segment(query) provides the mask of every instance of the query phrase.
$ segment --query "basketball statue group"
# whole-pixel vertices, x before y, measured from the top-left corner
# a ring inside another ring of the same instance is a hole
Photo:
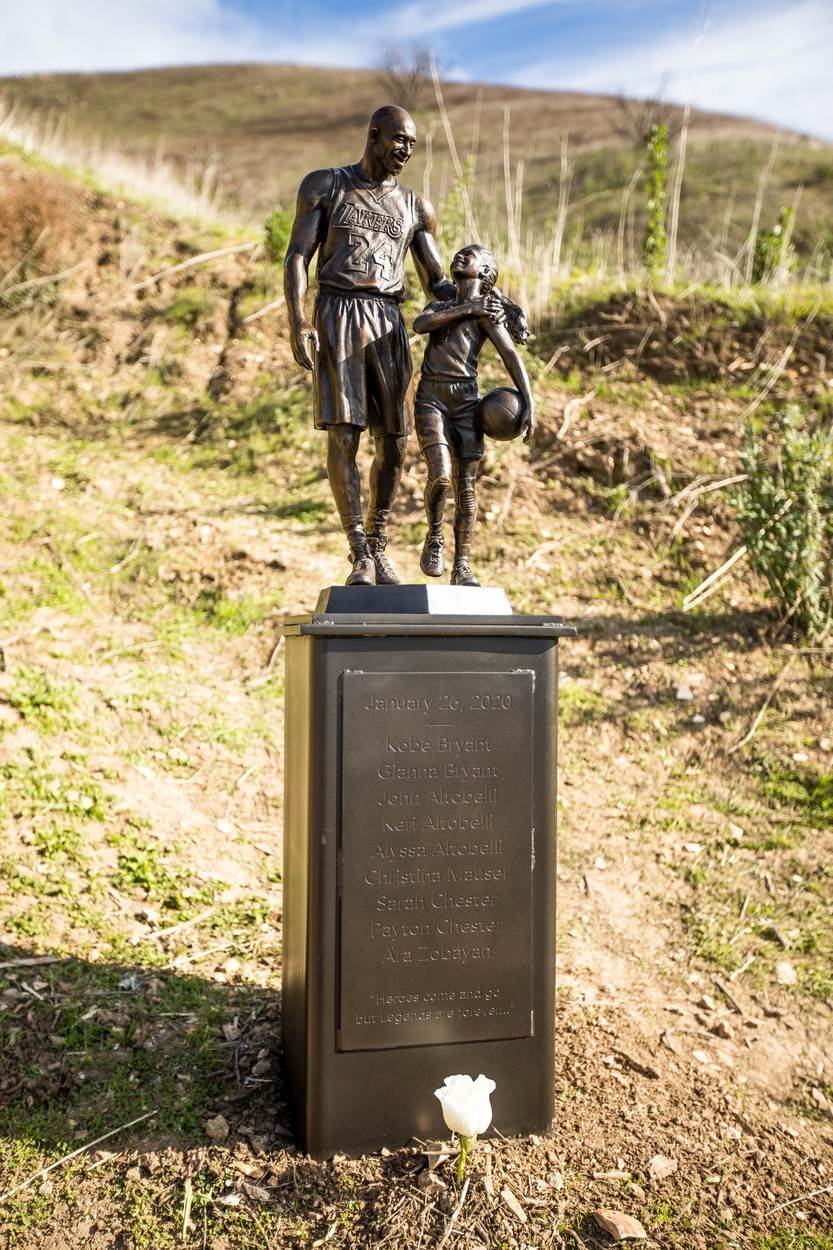
[[[498,291],[496,260],[486,248],[473,242],[456,253],[446,277],[435,238],[436,217],[429,201],[397,180],[417,141],[414,120],[401,108],[385,105],[370,117],[364,154],[355,165],[314,171],[302,180],[285,266],[285,290],[293,354],[299,366],[312,371],[315,427],[327,432],[327,475],[349,547],[349,585],[397,584],[400,580],[386,553],[389,522],[412,429],[416,430],[426,470],[424,497],[427,527],[419,566],[427,576],[441,577],[445,568],[444,514],[450,494],[454,503],[452,585],[478,586],[470,564],[476,514],[476,481],[484,450],[484,435],[503,440],[521,436],[528,442],[534,431],[533,401],[526,369],[517,348],[529,334],[523,311]],[[409,250],[428,302],[413,324],[414,332],[427,336],[419,382],[411,404],[412,365],[408,332],[400,310],[405,293],[405,260]],[[487,340],[494,345],[514,386],[478,395],[478,357]],[[363,513],[361,482],[356,460],[362,430],[369,430],[373,443],[367,511]],[[317,292],[310,321],[306,312],[310,263],[317,252]]]

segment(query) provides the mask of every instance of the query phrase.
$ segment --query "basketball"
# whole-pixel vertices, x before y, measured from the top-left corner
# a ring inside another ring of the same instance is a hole
[[[517,438],[521,432],[520,420],[523,404],[520,394],[517,390],[510,388],[495,388],[482,397],[478,406],[478,415],[484,434],[499,441],[507,441]]]

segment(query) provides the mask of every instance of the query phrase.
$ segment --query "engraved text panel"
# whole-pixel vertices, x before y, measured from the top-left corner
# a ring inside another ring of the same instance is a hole
[[[525,670],[499,673],[343,673],[342,821],[340,855],[340,1050],[351,1050],[523,1037],[532,1033],[532,722],[533,672]]]

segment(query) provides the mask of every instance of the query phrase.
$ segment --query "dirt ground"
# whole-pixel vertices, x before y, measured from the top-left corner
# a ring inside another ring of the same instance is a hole
[[[558,612],[579,629],[561,648],[556,1113],[550,1135],[506,1141],[497,1123],[475,1154],[465,1194],[423,1143],[359,1160],[309,1161],[292,1145],[280,1068],[282,661],[277,625],[346,574],[343,541],[333,524],[320,444],[309,428],[309,389],[289,361],[281,312],[242,328],[240,317],[273,295],[257,262],[237,257],[137,292],[134,285],[189,251],[169,222],[137,223],[99,203],[100,229],[111,233],[97,286],[80,271],[60,299],[6,305],[0,324],[0,612],[0,840],[2,928],[0,939],[0,1244],[22,1250],[162,1250],[166,1247],[534,1248],[611,1245],[592,1213],[612,1208],[641,1221],[651,1245],[699,1250],[828,1250],[833,1244],[833,943],[830,854],[833,841],[833,680],[828,646],[808,647],[782,630],[744,564],[698,611],[683,612],[682,599],[738,545],[725,480],[736,471],[740,423],[756,383],[660,382],[627,358],[613,371],[607,359],[555,380],[544,353],[531,359],[541,418],[535,449],[492,448],[483,470],[477,565],[508,590],[517,611]],[[409,462],[392,547],[404,576],[419,581],[422,470]],[[772,403],[792,396],[787,375],[772,389]],[[812,386],[830,387],[821,365]]]

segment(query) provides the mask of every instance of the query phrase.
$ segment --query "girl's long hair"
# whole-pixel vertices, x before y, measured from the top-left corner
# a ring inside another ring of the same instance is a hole
[[[509,333],[515,342],[522,344],[530,337],[530,330],[524,310],[517,304],[509,299],[495,288],[495,293],[501,301],[506,315],[506,326]]]
[[[480,249],[482,266],[485,271],[482,277],[481,282],[484,293],[493,292],[502,303],[506,319],[506,328],[515,342],[523,344],[531,334],[525,313],[521,307],[506,297],[496,286],[498,274],[498,267],[494,256],[485,246],[477,245]]]

